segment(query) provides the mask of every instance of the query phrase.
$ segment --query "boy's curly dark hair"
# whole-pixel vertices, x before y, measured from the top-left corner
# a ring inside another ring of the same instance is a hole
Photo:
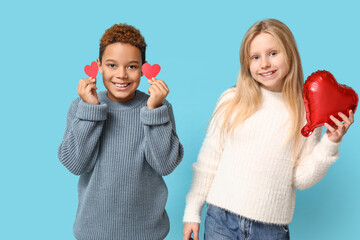
[[[99,55],[100,62],[102,62],[102,57],[105,50],[107,46],[113,43],[119,42],[122,43],[127,43],[132,45],[138,48],[141,52],[142,64],[145,63],[145,57],[146,45],[144,37],[141,34],[139,30],[134,27],[130,25],[124,24],[114,24],[113,26],[106,30],[104,34],[100,40],[100,44]]]

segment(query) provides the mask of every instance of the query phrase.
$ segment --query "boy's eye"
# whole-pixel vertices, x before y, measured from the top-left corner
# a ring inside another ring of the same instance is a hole
[[[135,65],[131,65],[127,67],[130,69],[136,69],[138,67]]]
[[[107,65],[111,68],[115,68],[117,66],[114,64],[109,64]]]

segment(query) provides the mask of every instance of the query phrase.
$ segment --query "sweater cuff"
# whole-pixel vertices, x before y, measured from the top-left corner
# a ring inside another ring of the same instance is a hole
[[[148,125],[161,125],[170,121],[170,118],[168,109],[169,108],[165,105],[160,106],[160,107],[150,110],[145,106],[141,109],[140,114],[140,119],[143,124]]]
[[[327,134],[324,134],[321,140],[321,145],[324,150],[330,155],[333,156],[338,154],[339,147],[342,141],[341,139],[341,141],[337,143],[333,142],[328,138]]]
[[[76,113],[76,117],[83,120],[94,121],[103,121],[107,119],[107,111],[108,109],[106,104],[105,103],[101,103],[98,105],[89,104],[81,100],[78,105],[78,108]]]
[[[201,214],[203,207],[204,204],[187,204],[185,208],[185,214],[184,212],[183,222],[186,223],[201,223]]]

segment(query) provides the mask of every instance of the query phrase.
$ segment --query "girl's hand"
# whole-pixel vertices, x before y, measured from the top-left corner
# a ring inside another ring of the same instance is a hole
[[[169,92],[169,90],[167,86],[164,81],[153,78],[151,79],[149,79],[148,82],[151,86],[149,87],[148,92],[150,95],[150,96],[147,102],[148,109],[154,109],[160,107],[165,99]]]
[[[98,105],[99,103],[97,94],[96,89],[97,91],[96,83],[96,79],[94,79],[90,77],[91,78],[85,79],[80,79],[78,86],[78,93],[82,100],[87,103],[90,104]]]
[[[198,223],[185,223],[183,231],[183,240],[199,240],[199,232],[200,224]],[[193,233],[194,234],[194,238],[191,238],[191,234]]]
[[[333,116],[331,114],[330,118],[336,125],[336,127],[332,127],[332,126],[326,123],[324,124],[327,128],[328,129],[326,132],[328,136],[329,140],[330,140],[337,143],[338,142],[340,142],[342,138],[349,128],[354,121],[354,115],[352,110],[350,110],[349,113],[349,117],[348,117],[344,114],[340,112],[338,114],[342,119],[345,122],[343,123]]]

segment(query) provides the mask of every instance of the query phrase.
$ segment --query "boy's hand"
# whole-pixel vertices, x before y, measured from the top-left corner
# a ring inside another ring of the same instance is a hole
[[[200,224],[198,223],[185,223],[183,231],[183,240],[199,240],[199,232]],[[191,234],[193,233],[194,234],[194,238],[191,238]]]
[[[354,121],[354,115],[352,110],[350,110],[349,113],[349,117],[348,117],[344,114],[340,112],[338,114],[342,119],[345,122],[343,123],[333,116],[330,116],[330,118],[336,125],[336,127],[332,127],[332,126],[326,123],[324,124],[327,128],[328,129],[326,132],[328,136],[329,140],[333,141],[334,142],[340,142],[342,138],[345,134],[349,128],[350,126]]]
[[[98,105],[99,103],[97,94],[96,89],[97,91],[96,83],[96,79],[94,79],[90,77],[91,78],[85,79],[80,79],[78,87],[78,93],[82,100],[87,103],[90,104]]]
[[[147,102],[148,109],[154,109],[160,107],[165,99],[169,92],[169,90],[167,86],[164,81],[153,78],[151,79],[149,79],[148,82],[151,86],[149,87],[148,92],[150,95],[150,96]]]

